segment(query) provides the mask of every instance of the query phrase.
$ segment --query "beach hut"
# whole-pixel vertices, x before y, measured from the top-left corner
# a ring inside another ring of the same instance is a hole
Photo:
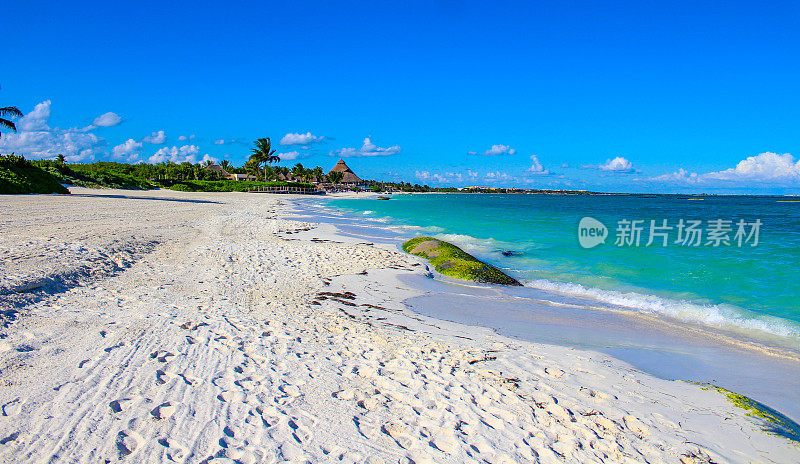
[[[364,181],[358,177],[346,164],[342,158],[337,163],[331,170],[328,174],[335,172],[341,172],[343,175],[341,183],[346,184],[360,184]]]
[[[209,171],[217,173],[218,177],[224,179],[228,178],[228,180],[232,176],[224,169],[220,165],[216,164],[212,164],[204,168],[208,171]]]

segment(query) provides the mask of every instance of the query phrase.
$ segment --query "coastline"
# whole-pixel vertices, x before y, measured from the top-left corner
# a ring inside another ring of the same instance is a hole
[[[786,345],[783,339],[713,326],[672,317],[667,314],[644,311],[598,300],[589,295],[576,295],[534,287],[519,289],[461,281],[439,274],[432,267],[429,271],[436,280],[403,277],[404,282],[425,293],[404,302],[418,313],[441,319],[489,328],[512,338],[603,352],[663,379],[712,383],[762,401],[786,414],[796,421],[800,420],[800,353],[794,345]],[[340,228],[354,230],[353,236],[358,236],[367,228],[387,228],[385,223],[337,208],[335,213],[348,219],[340,222]],[[371,231],[371,239],[383,240],[399,247],[402,242],[415,235],[407,232],[380,236]],[[358,228],[359,221],[366,221],[367,226]]]
[[[304,216],[296,197],[166,192],[115,192],[78,189],[72,198],[2,199],[10,216],[0,223],[6,259],[18,280],[56,278],[34,275],[45,263],[58,259],[65,269],[84,262],[88,270],[56,287],[43,286],[18,305],[20,317],[3,331],[0,437],[0,457],[25,462],[50,459],[75,461],[210,462],[222,458],[246,462],[343,460],[377,462],[555,462],[568,460],[676,462],[797,460],[800,450],[793,442],[762,432],[759,424],[716,392],[692,384],[661,380],[603,353],[509,338],[489,329],[440,320],[413,312],[402,303],[425,293],[405,279],[428,280],[426,266],[418,258],[398,252],[395,245],[371,241]],[[119,252],[114,243],[153,242],[154,249]],[[104,256],[114,264],[105,275],[90,271]],[[77,256],[70,262],[65,249]]]

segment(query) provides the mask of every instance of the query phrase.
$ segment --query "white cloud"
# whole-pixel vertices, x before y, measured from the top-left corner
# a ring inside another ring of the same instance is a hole
[[[195,138],[195,135],[193,134],[188,136],[184,135],[179,136],[178,139],[180,141],[184,141],[191,140]]]
[[[425,182],[431,181],[439,183],[449,183],[458,182],[462,181],[463,177],[461,173],[452,172],[436,173],[432,173],[428,171],[415,171],[415,177],[419,180]]]
[[[240,144],[244,144],[240,139],[232,138],[230,139],[218,139],[213,142],[216,145],[221,145]]]
[[[775,181],[800,180],[800,159],[796,163],[792,154],[779,154],[770,152],[766,152],[758,155],[749,157],[739,162],[736,167],[722,171],[703,174],[702,178],[727,181],[751,180],[749,181]]]
[[[489,156],[510,155],[514,155],[516,152],[516,150],[506,145],[498,144],[490,146],[491,148],[483,152],[477,152],[471,151],[467,154],[474,155]]]
[[[51,110],[51,101],[49,100],[44,101],[44,102],[37,104],[33,110],[21,118],[18,125],[20,131],[41,131],[50,129],[47,123]]]
[[[534,174],[538,174],[545,175],[549,174],[549,171],[543,168],[543,166],[538,159],[537,155],[531,155],[530,158],[531,162],[531,166],[526,171]]]
[[[297,151],[290,151],[292,152],[281,153],[277,153],[277,156],[279,156],[281,160],[294,160],[299,158],[303,158],[308,156],[309,155],[305,153],[301,153]]]
[[[318,142],[321,142],[324,138],[324,136],[315,136],[309,132],[304,134],[296,133],[288,133],[278,142],[282,145],[306,145]]]
[[[112,112],[108,112],[99,116],[94,120],[93,125],[101,127],[112,127],[118,125],[123,120],[120,116]]]
[[[184,145],[180,147],[174,146],[161,148],[148,158],[148,162],[152,164],[162,163],[168,161],[179,163],[185,162],[196,163],[196,156],[199,152],[199,148],[195,145]],[[214,159],[205,154],[203,160],[210,159]]]
[[[485,181],[489,182],[512,181],[516,181],[517,178],[506,173],[497,171],[495,172],[488,172],[485,176]]]
[[[632,163],[624,157],[615,157],[615,158],[607,160],[605,164],[602,164],[598,166],[585,166],[591,168],[596,168],[605,171],[622,173],[626,173],[633,172],[634,170]]]
[[[699,174],[689,172],[682,168],[675,172],[650,178],[650,180],[667,182],[710,185],[729,185],[739,183],[749,187],[752,183],[796,186],[800,179],[800,160],[795,161],[794,157],[790,154],[779,154],[771,152],[766,152],[758,155],[749,157],[739,162],[735,167],[730,169]]]
[[[160,131],[154,132],[149,136],[144,137],[142,141],[149,144],[163,144],[166,140],[165,130],[158,130]]]
[[[426,171],[415,171],[415,177],[420,180],[427,180],[431,178],[431,176],[430,172]]]
[[[664,182],[682,182],[695,183],[700,179],[697,173],[691,173],[682,168],[679,169],[679,170],[673,173],[666,174],[659,176],[651,178],[651,180],[659,181]]]
[[[139,161],[139,155],[138,150],[142,149],[142,142],[137,142],[133,139],[129,139],[122,144],[115,146],[112,150],[112,156],[117,159],[132,163]]]
[[[385,148],[379,147],[372,143],[369,137],[364,139],[362,147],[358,148],[344,148],[331,152],[331,155],[337,155],[344,158],[349,157],[361,157],[384,156],[394,155],[401,151],[401,147],[396,145],[391,147]]]
[[[0,152],[8,153],[13,152],[32,158],[51,158],[62,153],[70,162],[83,162],[95,160],[95,156],[102,153],[102,149],[105,145],[105,140],[90,132],[94,127],[62,129],[58,128],[51,128],[48,124],[50,113],[51,101],[47,100],[36,105],[34,109],[19,120],[19,132],[3,134],[0,140]]]
[[[561,166],[561,168],[565,168],[563,169],[569,168],[569,164],[567,163],[563,163]]]

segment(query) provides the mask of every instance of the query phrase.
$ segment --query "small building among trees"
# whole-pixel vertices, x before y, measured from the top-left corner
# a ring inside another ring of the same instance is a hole
[[[343,159],[340,159],[337,163],[331,170],[328,174],[329,179],[332,172],[342,173],[342,177],[340,183],[345,184],[351,184],[355,185],[364,183],[364,181],[357,176],[347,165]]]

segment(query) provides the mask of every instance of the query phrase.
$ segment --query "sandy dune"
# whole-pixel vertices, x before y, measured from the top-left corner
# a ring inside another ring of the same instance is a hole
[[[690,384],[656,379],[602,354],[515,341],[481,329],[418,316],[405,308],[401,300],[420,294],[397,276],[426,273],[423,262],[389,247],[336,236],[332,226],[287,220],[292,198],[263,195],[74,190],[79,195],[0,197],[0,305],[7,323],[0,341],[0,458],[7,462],[282,462],[652,462],[799,462],[800,450],[788,440],[768,435],[718,394]]]

